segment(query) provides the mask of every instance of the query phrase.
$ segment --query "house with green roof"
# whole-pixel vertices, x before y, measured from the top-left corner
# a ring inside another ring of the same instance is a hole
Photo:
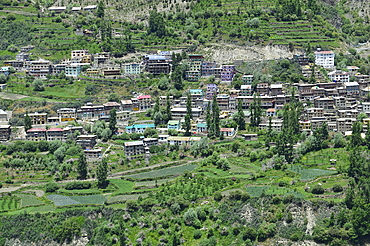
[[[179,120],[170,120],[169,122],[168,120],[167,127],[168,129],[179,130],[181,129],[181,124]]]

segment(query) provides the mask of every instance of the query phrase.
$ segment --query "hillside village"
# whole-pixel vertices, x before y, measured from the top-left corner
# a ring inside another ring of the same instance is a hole
[[[300,82],[295,84],[277,83],[254,83],[252,74],[238,74],[238,66],[244,62],[238,60],[232,65],[224,65],[205,60],[202,54],[187,54],[188,69],[185,73],[185,79],[189,81],[197,81],[201,78],[209,78],[215,82],[206,84],[201,88],[191,88],[184,94],[190,94],[191,101],[192,119],[191,131],[193,136],[188,137],[170,136],[168,130],[184,131],[184,119],[187,112],[186,105],[187,97],[158,96],[159,105],[164,106],[170,102],[172,119],[168,121],[166,127],[155,126],[154,121],[140,122],[124,126],[137,112],[144,112],[154,107],[156,102],[156,96],[139,94],[132,98],[127,100],[122,99],[117,102],[107,102],[100,105],[89,103],[79,108],[59,108],[54,116],[46,113],[32,112],[28,113],[34,127],[16,139],[25,139],[35,141],[46,140],[51,141],[55,139],[65,141],[68,135],[78,131],[81,135],[77,136],[77,143],[81,144],[88,157],[102,157],[100,149],[94,149],[98,136],[88,133],[82,126],[76,127],[69,126],[46,129],[46,125],[57,125],[62,122],[75,121],[85,124],[99,120],[108,122],[111,110],[115,109],[118,122],[122,122],[113,135],[118,136],[125,132],[129,134],[135,133],[143,134],[146,128],[158,130],[158,138],[145,138],[141,141],[125,143],[125,155],[130,157],[149,153],[149,146],[167,143],[171,145],[191,144],[207,134],[207,126],[205,118],[208,103],[212,102],[214,96],[220,110],[220,119],[232,118],[237,109],[239,101],[246,117],[244,121],[249,122],[250,108],[251,103],[258,97],[263,111],[263,118],[258,127],[267,130],[269,126],[268,117],[272,118],[270,127],[277,132],[281,132],[283,123],[279,113],[287,103],[291,102],[293,90],[296,99],[304,103],[304,107],[299,123],[301,131],[313,132],[325,122],[329,131],[338,132],[346,136],[351,134],[352,124],[360,118],[366,128],[370,121],[369,82],[369,75],[360,74],[357,66],[347,66],[343,71],[337,70],[334,61],[335,53],[331,51],[323,51],[319,50],[315,53],[315,59],[312,63],[309,58],[303,55],[294,55],[289,62],[298,63],[302,70],[303,76],[315,82],[307,83]],[[29,76],[36,78],[45,79],[51,75],[64,74],[68,77],[76,78],[80,75],[93,76],[99,76],[110,79],[123,76],[136,76],[143,73],[151,75],[161,75],[170,74],[172,70],[172,59],[178,54],[168,51],[143,56],[141,63],[130,63],[113,66],[108,53],[90,54],[88,50],[71,50],[71,58],[59,64],[54,64],[46,60],[29,60],[29,53],[35,47],[26,45],[16,56],[16,60],[6,60],[0,72],[8,76],[12,72],[24,72]],[[6,112],[2,111],[1,140],[7,141],[15,138],[15,134],[11,135],[11,126],[5,124],[10,120]],[[221,133],[226,137],[235,137],[238,133],[237,128],[220,128]],[[233,79],[237,77],[241,80],[240,88],[236,89],[231,87]],[[6,85],[1,86],[6,92]]]

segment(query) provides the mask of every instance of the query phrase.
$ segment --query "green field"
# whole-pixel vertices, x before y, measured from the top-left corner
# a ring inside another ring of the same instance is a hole
[[[124,202],[128,200],[136,200],[140,197],[144,198],[148,196],[148,194],[144,193],[143,194],[139,194],[125,195],[121,195],[113,196],[106,201],[109,203]]]
[[[300,180],[302,181],[306,181],[314,179],[320,176],[328,175],[332,175],[338,173],[335,171],[320,169],[308,169],[303,167],[299,165],[290,165],[288,168],[289,171],[295,172],[300,174],[301,175]]]
[[[20,203],[20,198],[16,196],[10,195],[3,195],[0,200],[0,210],[3,211],[11,210],[16,209],[19,207]]]
[[[108,181],[113,184],[118,188],[113,194],[113,195],[125,193],[131,192],[133,190],[134,182],[125,180],[117,179],[112,179]]]
[[[192,165],[186,165],[174,167],[164,168],[165,169],[156,170],[148,172],[130,175],[126,176],[129,177],[137,179],[152,178],[154,178],[167,176],[174,175],[179,175],[183,173],[184,173],[185,170],[191,171],[198,167],[199,166],[194,164]]]
[[[101,194],[101,191],[100,191],[96,189],[77,189],[73,190],[59,189],[59,192],[69,194],[67,195],[74,194],[83,195],[83,194],[87,195],[88,194]]]
[[[105,200],[105,196],[99,195],[79,196],[68,196],[70,197],[59,195],[48,195],[47,198],[52,201],[54,202],[55,206],[59,206],[76,205],[85,204],[90,205],[88,204],[95,205],[100,205],[104,204]]]
[[[17,194],[21,199],[21,201],[20,206],[22,207],[33,206],[45,204],[42,201],[38,200],[36,196],[27,194]]]

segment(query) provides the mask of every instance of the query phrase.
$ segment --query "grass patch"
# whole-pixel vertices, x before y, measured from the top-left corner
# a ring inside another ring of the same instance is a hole
[[[136,200],[140,197],[144,198],[148,196],[148,194],[144,193],[140,194],[136,194],[124,195],[113,196],[106,201],[109,203],[113,203],[124,202],[130,200]]]
[[[183,173],[184,173],[185,170],[191,171],[198,167],[198,165],[194,165],[196,164],[192,165],[186,165],[174,167],[164,168],[165,169],[156,170],[148,172],[130,175],[126,176],[129,177],[137,179],[152,178],[154,178],[167,176],[174,175],[179,175]]]
[[[290,165],[288,168],[288,170],[293,172],[298,173],[301,175],[300,180],[303,181],[315,179],[317,177],[327,175],[332,175],[338,173],[335,171],[319,169],[306,169],[299,165]]]
[[[142,186],[155,186],[156,182],[156,181],[141,181],[139,182],[135,182],[135,187]],[[162,179],[158,180],[157,181],[157,185],[165,184],[163,183],[169,182],[175,179],[176,178],[170,178],[166,179]]]
[[[78,196],[69,196],[69,197],[61,195],[56,195],[52,194],[54,195],[48,195],[47,198],[52,201],[54,202],[55,206],[59,206],[76,205],[85,204],[87,205],[92,204],[96,204],[100,205],[104,204],[105,200],[105,197],[101,195]]]
[[[112,194],[115,195],[125,193],[131,192],[133,189],[135,183],[131,181],[124,180],[118,179],[112,179],[108,181],[113,184],[117,187],[117,190]]]
[[[258,197],[262,195],[263,193],[267,193],[265,192],[271,187],[269,186],[248,186],[250,187],[246,187],[246,192],[252,197]]]
[[[78,189],[78,190],[76,189],[72,190],[60,189],[59,192],[69,194],[67,195],[75,194],[80,194],[78,195],[86,194],[84,195],[90,194],[88,195],[93,194],[101,194],[101,191],[100,191],[96,189]]]
[[[44,204],[44,203],[36,198],[37,197],[33,195],[23,194],[17,194],[21,199],[20,207],[35,206],[40,205]]]

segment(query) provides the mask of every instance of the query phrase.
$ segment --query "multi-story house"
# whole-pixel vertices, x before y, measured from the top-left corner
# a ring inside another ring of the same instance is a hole
[[[325,68],[333,68],[334,66],[334,59],[335,55],[334,52],[330,51],[318,51],[314,52],[315,56],[315,64],[321,66]]]
[[[350,82],[350,73],[348,72],[342,72],[341,70],[337,70],[328,73],[328,77],[331,81],[336,82],[340,82],[345,83]]]
[[[251,84],[246,84],[248,85],[241,85],[240,90],[240,96],[251,96],[253,95],[252,86]]]
[[[320,127],[325,123],[327,123],[327,118],[325,117],[314,117],[310,119],[311,123],[311,130],[314,131]]]
[[[126,128],[126,132],[130,134],[133,133],[142,133],[148,128],[155,129],[155,125],[153,124],[133,124],[135,125],[127,126]]]
[[[63,72],[64,74],[66,70],[66,66],[68,66],[68,64],[55,64],[57,65],[53,65],[52,68],[52,74],[59,74]]]
[[[216,99],[220,110],[226,111],[229,110],[229,95],[227,94],[218,94]]]
[[[101,115],[105,115],[104,106],[102,105],[93,105],[90,103],[85,104],[87,105],[81,106],[82,107],[78,110],[77,111],[77,117],[80,119],[84,120],[99,119],[99,118]]]
[[[26,61],[25,64],[26,74],[38,78],[46,78],[47,75],[51,74],[52,70],[52,65],[50,61],[40,59],[36,61]]]
[[[268,83],[258,83],[256,89],[257,96],[258,95],[269,95],[269,90],[270,88]]]
[[[282,95],[283,93],[283,85],[281,84],[271,84],[270,87],[270,95],[273,96]]]
[[[201,137],[183,137],[173,136],[169,136],[168,139],[168,143],[171,145],[183,145],[191,144],[193,143],[201,140]]]
[[[144,146],[147,148],[151,148],[149,147],[154,146],[158,145],[159,141],[158,142],[158,138],[144,138],[143,140]]]
[[[97,136],[95,135],[78,135],[77,138],[76,143],[80,145],[83,149],[93,149],[96,143],[96,140]]]
[[[145,150],[144,143],[143,141],[135,141],[131,142],[125,142],[124,144],[124,148],[125,156],[133,156],[145,154]]]
[[[132,111],[133,109],[133,105],[132,100],[121,100],[122,110],[125,111]]]
[[[370,115],[370,102],[362,102],[361,104],[362,112],[367,113],[365,114]]]
[[[167,125],[167,129],[180,130],[181,128],[181,124],[179,120],[172,120],[168,121]]]
[[[129,63],[131,64],[127,64],[123,65],[123,73],[126,74],[140,74],[141,72],[141,67],[139,63]]]
[[[105,67],[107,68],[102,68],[101,70],[101,74],[104,76],[110,76],[121,75],[121,71],[119,67]]]
[[[75,108],[62,108],[57,110],[57,114],[60,122],[67,121],[73,121],[77,119],[77,112]]]
[[[314,100],[314,104],[316,108],[323,108],[325,110],[333,110],[334,108],[334,99],[332,98],[315,98]]]
[[[319,117],[323,117],[324,113],[324,109],[322,108],[306,108],[306,111],[307,119],[309,119],[309,120],[313,118]]]
[[[21,61],[28,61],[29,59],[29,53],[21,52],[17,54],[16,55],[16,60]]]
[[[199,61],[202,62],[204,60],[204,56],[200,54],[190,54],[189,53],[188,58],[191,62],[195,61]]]
[[[0,110],[0,122],[6,122],[10,119],[8,119],[8,114],[4,111],[1,109]]]
[[[300,66],[304,66],[309,64],[309,58],[304,55],[293,55],[293,60],[299,64]]]
[[[234,65],[222,65],[221,77],[221,81],[226,82],[230,82],[233,80],[235,73],[236,75],[236,70]]]
[[[28,52],[35,48],[35,46],[29,45],[25,46],[20,48],[20,52]]]
[[[243,75],[242,78],[242,83],[245,85],[251,85],[253,82],[254,76],[252,75]]]
[[[51,141],[56,140],[64,141],[65,140],[65,136],[64,131],[62,128],[50,128],[50,129],[46,131],[46,133],[47,141]]]
[[[191,61],[189,65],[189,69],[185,74],[187,80],[190,81],[198,81],[201,76],[202,62],[200,61]]]
[[[30,117],[32,124],[33,125],[46,124],[47,122],[47,113],[40,113],[37,112],[33,113],[29,113],[28,116]],[[25,116],[28,114],[23,115]]]
[[[11,133],[11,126],[9,125],[0,125],[0,141],[8,141],[10,139]]]
[[[359,94],[359,84],[356,82],[345,82],[344,85],[346,89],[347,95],[352,95],[354,96]]]
[[[79,57],[81,58],[87,55],[89,55],[89,53],[87,49],[83,49],[85,50],[72,50],[71,53],[71,58]]]
[[[218,86],[215,84],[207,84],[206,99],[208,100],[212,100],[215,94],[217,94],[218,90]]]
[[[222,134],[227,137],[232,137],[235,133],[235,129],[233,128],[220,128],[220,134]]]
[[[115,102],[108,102],[103,104],[105,113],[105,115],[109,115],[109,114],[112,109],[116,109],[118,111],[120,109],[121,105],[119,103]]]
[[[26,134],[26,139],[32,141],[37,141],[46,140],[46,132],[47,130],[43,128],[32,128],[28,130]]]
[[[137,104],[138,110],[144,110],[144,111],[150,108],[152,108],[153,104],[153,102],[150,95],[141,95],[136,98],[137,100]],[[132,101],[134,100],[132,99],[131,99]]]
[[[82,67],[80,63],[72,63],[70,64],[65,66],[65,75],[69,77],[76,77],[80,75],[82,70]]]
[[[311,121],[307,120],[301,120],[299,121],[300,131],[304,132],[302,131],[305,131],[310,132],[311,130]]]
[[[356,120],[359,114],[359,111],[355,109],[351,109],[349,110],[339,110],[337,111],[338,113],[339,118],[356,118]]]
[[[146,55],[144,58],[145,71],[147,72],[155,75],[166,74],[170,73],[171,69],[171,67],[170,60],[166,59],[167,58],[163,56],[153,55]]]
[[[217,67],[217,63],[215,62],[202,62],[201,72],[201,76],[207,77],[210,76],[214,76],[215,74],[215,68]]]
[[[172,117],[175,119],[184,118],[186,114],[187,110],[186,108],[178,107],[171,109]],[[202,109],[196,108],[192,108],[192,117],[194,118],[198,118],[200,117],[202,113]]]
[[[347,132],[352,130],[352,125],[356,120],[356,118],[340,118],[338,119],[337,120],[337,131],[343,133]]]

